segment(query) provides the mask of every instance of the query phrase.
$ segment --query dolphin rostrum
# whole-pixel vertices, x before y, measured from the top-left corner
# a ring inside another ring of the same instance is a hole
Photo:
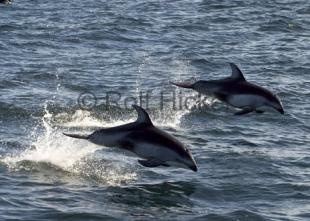
[[[131,123],[114,127],[99,129],[88,135],[80,135],[63,133],[64,135],[75,138],[84,139],[88,140],[93,143],[109,147],[117,147],[131,151],[141,158],[138,162],[145,167],[174,166],[186,168],[190,169],[196,172],[197,170],[197,165],[189,149],[174,137],[173,136],[154,126],[147,112],[141,107],[133,104],[133,108],[137,111],[138,117],[136,121]]]
[[[277,96],[268,90],[262,87],[249,82],[245,78],[243,74],[236,64],[232,63],[229,63],[232,69],[232,73],[230,77],[222,79],[205,81],[205,80],[182,82],[170,82],[174,85],[184,88],[189,88],[194,90],[202,94],[209,95],[214,97],[223,102],[227,103],[232,106],[238,108],[243,109],[235,113],[235,115],[241,115],[249,113],[254,111],[258,113],[262,113],[265,111],[260,108],[270,107],[276,110],[282,114],[284,114],[284,110],[281,101],[278,96]]]

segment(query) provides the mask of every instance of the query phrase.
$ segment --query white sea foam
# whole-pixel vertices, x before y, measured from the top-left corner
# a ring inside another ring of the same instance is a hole
[[[62,122],[57,126],[68,127],[68,128],[73,127],[85,128],[94,127],[111,127],[119,125],[130,122],[135,120],[134,118],[130,118],[122,120],[117,119],[113,119],[113,121],[103,121],[92,116],[91,117],[91,112],[86,110],[78,110],[71,116],[66,113],[62,113],[55,116],[56,118],[63,119],[70,119],[65,122]]]
[[[8,165],[11,169],[18,169],[19,163],[24,161],[50,163],[66,171],[79,175],[88,177],[92,177],[110,185],[114,185],[136,179],[137,175],[134,171],[128,170],[128,165],[108,163],[107,165],[99,165],[98,160],[94,160],[94,153],[104,147],[95,145],[85,140],[75,139],[64,136],[58,128],[51,125],[52,114],[46,109],[45,114],[42,118],[43,131],[37,134],[37,132],[33,132],[34,141],[31,143],[30,147],[20,153],[16,153],[5,157],[2,161]],[[105,122],[101,122],[97,119],[91,118],[87,112],[78,111],[73,115],[73,119],[72,125],[85,127],[90,125],[93,126],[105,125]],[[115,123],[108,125],[112,127]],[[67,125],[71,126],[70,121]],[[120,124],[123,122],[115,122]],[[105,162],[109,162],[108,158]],[[104,164],[105,161],[100,162]],[[80,131],[76,133],[82,133]]]

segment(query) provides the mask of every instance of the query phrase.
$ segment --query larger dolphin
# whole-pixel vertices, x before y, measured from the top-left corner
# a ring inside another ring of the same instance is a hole
[[[197,170],[197,165],[189,149],[174,137],[154,126],[147,112],[142,108],[136,105],[133,105],[138,114],[138,119],[134,122],[110,128],[105,128],[97,130],[91,134],[86,136],[82,135],[64,133],[64,135],[75,138],[86,139],[95,144],[110,147],[117,147],[128,150],[134,153],[139,157],[144,159],[137,160],[140,164],[146,167],[171,166],[176,166],[190,169],[196,172]]]
[[[193,82],[170,82],[173,84],[180,87],[192,89],[202,94],[210,95],[234,107],[242,109],[242,110],[235,113],[235,115],[240,115],[249,113],[254,111],[258,113],[262,113],[265,111],[260,108],[270,107],[276,110],[282,114],[284,114],[284,110],[281,101],[278,96],[277,96],[268,90],[262,87],[249,82],[245,78],[243,74],[236,64],[232,63],[229,63],[232,69],[232,73],[230,77],[222,79],[205,81],[206,80],[201,80]]]

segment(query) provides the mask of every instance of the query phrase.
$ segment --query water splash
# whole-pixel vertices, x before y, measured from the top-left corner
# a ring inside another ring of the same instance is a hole
[[[56,119],[59,121],[59,126],[70,127],[102,127],[103,125],[101,121],[93,117],[92,116],[90,111],[84,110],[77,110],[73,115],[66,113],[61,113],[56,115],[55,118]]]
[[[103,148],[93,144],[85,140],[72,139],[63,135],[57,126],[52,125],[52,120],[54,116],[49,112],[46,104],[44,108],[45,112],[41,122],[43,130],[41,133],[37,131],[40,127],[37,127],[35,132],[32,132],[34,139],[29,148],[19,153],[16,153],[5,157],[2,161],[7,164],[9,168],[16,170],[20,169],[24,170],[26,165],[21,162],[50,163],[56,167],[68,172],[85,177],[90,177],[101,182],[110,185],[116,185],[124,182],[128,182],[136,179],[137,174],[129,169],[127,164],[118,164],[114,162],[109,162],[109,160],[101,160],[99,161],[93,157],[95,152]],[[76,111],[73,116],[75,125],[85,126],[86,125],[102,125],[104,123],[90,117],[88,112]],[[70,126],[70,122],[66,124]]]
[[[199,108],[203,105],[208,105],[206,106],[212,105],[213,101],[211,99],[203,97],[199,97],[198,93],[192,90],[176,87],[169,85],[169,90],[173,92],[172,101],[161,110],[158,111],[156,115],[157,116],[155,121],[157,125],[163,126],[167,126],[172,127],[177,129],[181,129],[180,125],[183,117],[188,114],[189,114]],[[190,69],[189,61],[179,60],[175,60],[171,63],[169,71],[170,80],[175,82],[182,81],[181,78],[199,79],[198,78],[197,74]]]
[[[9,164],[18,162],[24,160],[39,162],[49,162],[58,166],[62,167],[63,169],[67,169],[72,166],[75,162],[84,157],[88,154],[96,151],[99,147],[94,146],[89,144],[85,145],[85,141],[79,141],[71,140],[65,137],[58,131],[57,127],[51,126],[50,121],[52,118],[52,114],[47,110],[47,106],[45,104],[45,113],[42,119],[42,125],[44,129],[42,133],[38,135],[36,139],[31,143],[31,147],[27,149],[18,156],[8,157],[4,159]],[[37,132],[33,132],[34,134]]]

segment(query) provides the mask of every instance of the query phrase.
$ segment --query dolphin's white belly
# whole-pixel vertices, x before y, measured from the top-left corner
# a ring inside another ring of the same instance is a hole
[[[234,95],[229,95],[227,98],[227,102],[231,105],[235,107],[242,108],[249,107],[254,109],[264,105],[265,100],[266,99],[262,97],[257,95],[243,94],[236,94]]]
[[[171,161],[175,161],[178,157],[177,153],[174,151],[168,148],[156,145],[145,143],[136,143],[133,150],[139,157],[147,159],[151,158],[155,158],[159,160],[164,162]]]

